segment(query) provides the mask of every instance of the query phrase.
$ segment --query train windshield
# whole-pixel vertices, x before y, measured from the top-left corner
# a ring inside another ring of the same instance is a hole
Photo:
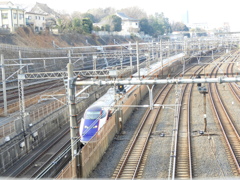
[[[104,110],[100,111],[87,111],[85,114],[84,120],[85,119],[100,119],[105,117],[107,113],[105,112],[107,111]]]

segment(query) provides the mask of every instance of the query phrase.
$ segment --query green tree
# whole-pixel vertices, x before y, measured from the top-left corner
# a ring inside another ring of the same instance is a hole
[[[96,21],[94,15],[90,13],[84,13],[83,15],[82,13],[82,18],[88,18],[92,21],[91,22],[95,23]]]
[[[91,33],[93,29],[93,25],[90,19],[88,18],[83,18],[82,21],[82,29],[84,33],[90,34]]]
[[[81,24],[81,19],[77,18],[74,18],[72,21],[72,30],[77,32],[78,33],[82,33],[83,32]],[[69,26],[69,31],[71,29]]]
[[[153,35],[154,32],[153,29],[152,25],[151,27],[147,18],[142,18],[144,19],[141,19],[139,23],[140,31],[144,32],[144,33],[149,35]]]
[[[101,28],[97,26],[93,26],[93,30],[96,31],[101,31]]]
[[[122,24],[122,19],[119,17],[115,15],[113,15],[112,18],[112,30],[115,31],[121,31],[122,29],[121,22]]]
[[[155,15],[150,16],[149,21],[150,26],[152,26],[154,34],[153,32],[153,36],[155,37],[158,37],[160,35],[167,34],[171,32],[172,32],[171,27],[169,23],[169,22],[168,18],[165,17],[163,13],[155,13]]]
[[[110,25],[109,24],[105,24],[105,25],[101,27],[102,32],[103,31],[107,31],[110,32]]]

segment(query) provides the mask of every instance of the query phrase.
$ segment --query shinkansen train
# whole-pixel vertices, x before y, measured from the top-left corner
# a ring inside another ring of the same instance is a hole
[[[119,86],[117,92],[115,88],[110,88],[106,93],[89,107],[86,109],[83,117],[81,120],[79,130],[80,139],[81,143],[86,144],[101,128],[108,120],[111,114],[111,108],[114,104],[115,103],[114,99],[115,93],[119,93],[119,89],[122,93],[128,93],[128,92],[131,87],[130,85],[128,86],[120,87]],[[145,68],[140,69],[140,74],[142,75],[146,75],[150,73],[155,69],[161,66],[161,62],[152,65],[150,70]],[[173,62],[185,55],[183,53],[170,57],[169,59],[165,59],[163,62],[164,65],[169,64],[169,62]]]

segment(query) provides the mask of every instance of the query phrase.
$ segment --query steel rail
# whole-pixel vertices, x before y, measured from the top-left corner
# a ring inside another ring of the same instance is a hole
[[[121,174],[122,176],[123,169],[124,169],[132,151],[134,146],[135,145],[137,140],[140,135],[141,131],[143,128],[149,115],[150,115],[151,110],[149,108],[146,113],[144,115],[143,120],[142,120],[140,125],[136,133],[133,138],[132,143],[131,141],[130,147],[127,152],[124,159],[122,161],[121,165],[115,178],[116,179],[120,178]],[[153,127],[153,123],[149,129],[148,133],[146,137],[146,141],[145,141],[143,149],[140,151],[142,152],[140,156],[138,158],[138,163],[136,167],[135,165],[135,169],[134,172],[131,177],[127,177],[134,179],[136,175],[136,171],[139,167],[139,161],[140,161],[143,154],[143,151],[145,151],[147,141],[149,138],[151,133],[150,133]],[[157,97],[160,97],[161,95],[166,89],[167,93],[169,92],[173,85],[171,85],[167,90],[167,85],[165,85],[162,90],[158,93]],[[154,102],[157,100],[156,98]],[[160,110],[161,108],[157,109]],[[165,97],[166,99],[166,96]],[[157,116],[157,113],[156,114]]]
[[[237,100],[240,102],[240,94],[239,87],[236,86],[236,84],[228,83],[228,87],[229,86],[231,91]],[[227,68],[227,74],[228,76],[233,74],[233,67],[235,63],[234,62],[239,58],[239,54],[237,57],[236,56],[234,60],[233,58],[233,63],[228,65]]]
[[[187,112],[181,110],[180,113],[178,108],[179,115],[174,115],[178,118],[177,121],[175,131],[175,137],[174,148],[170,151],[174,154],[171,155],[172,159],[171,161],[170,159],[170,165],[168,178],[172,177],[172,179],[179,178],[188,178],[192,179],[193,176],[192,171],[192,163],[191,148],[190,127],[190,103],[193,86],[193,84],[189,85],[190,84],[186,84],[182,93],[181,100],[180,104],[183,104],[183,101],[187,101]],[[200,73],[205,67],[209,65],[209,63],[204,63],[204,66],[197,69],[194,74],[200,74]],[[178,133],[184,132],[186,131],[187,137],[187,139],[183,140],[183,137]],[[188,96],[185,96],[185,91],[189,92]],[[187,128],[183,130],[184,126],[187,126]],[[186,115],[182,114],[186,112]],[[187,148],[186,148],[184,144],[186,144]],[[185,152],[186,150],[188,152],[186,153]],[[186,156],[185,154],[187,154],[187,158]],[[173,166],[172,168],[170,167]]]
[[[192,179],[192,160],[191,153],[190,122],[190,111],[191,97],[193,86],[193,84],[186,84],[182,92],[180,102],[183,105],[184,102],[187,102],[187,112],[182,110],[177,112],[179,112],[178,117],[178,122],[176,128],[177,128],[177,132],[176,143],[174,151],[174,156],[176,156],[173,166],[172,179],[177,178],[187,178]],[[203,71],[203,70],[207,64],[205,64],[204,67],[200,67],[195,70],[194,74],[199,74],[199,72]],[[185,139],[185,136],[181,136],[180,133],[186,132],[187,137]],[[185,154],[187,154],[187,158],[186,156]],[[187,95],[188,92],[188,97]]]
[[[70,146],[70,140],[69,140],[63,144],[56,152],[55,154],[54,154],[43,163],[32,175],[31,173],[31,178],[34,178],[42,175],[42,173],[46,172],[44,171],[46,167],[50,164],[54,165],[54,161],[53,160],[57,158],[60,153],[66,149],[66,147]],[[70,156],[68,157],[69,159],[70,162]],[[70,148],[69,151],[70,153]]]
[[[216,115],[222,132],[226,143],[230,152],[238,174],[240,173],[240,159],[238,150],[240,146],[240,139],[239,135],[236,130],[228,114],[220,97],[216,84],[210,84],[209,86],[210,96],[211,102],[213,106],[215,114]],[[212,71],[211,74],[212,77],[214,72],[215,73],[215,77],[217,72],[216,67],[218,66],[215,66]],[[237,156],[235,153],[237,153],[238,152]],[[226,117],[221,117],[224,116]]]
[[[141,147],[140,153],[138,156],[137,164],[134,167],[130,168],[134,171],[133,172],[131,175],[126,177],[129,178],[133,179],[137,177],[137,173],[141,164],[142,158],[146,149],[151,133],[156,121],[158,116],[161,109],[161,107],[157,109],[155,109],[151,111],[148,107],[148,109],[144,115],[142,121],[141,119],[141,123],[138,128],[137,131],[132,139],[124,156],[123,159],[121,159],[119,168],[116,168],[115,172],[113,175],[113,176],[115,179],[122,178],[123,171],[126,167],[127,163],[130,158],[130,156],[133,151],[135,144],[137,144],[138,138],[141,134],[145,124],[148,124],[147,121],[147,120],[151,119],[152,122],[150,124],[151,124],[148,130],[147,129],[147,134],[145,137],[146,141],[145,139],[143,146],[142,144]],[[162,102],[159,104],[162,104],[166,98],[168,93],[172,89],[173,85],[172,84],[170,85],[165,85],[161,90],[155,97],[154,102],[160,101],[159,100],[160,98]],[[167,94],[161,98],[161,95],[164,95],[162,94]],[[149,116],[151,116],[152,117],[150,119]],[[153,114],[153,118],[151,115]],[[139,152],[139,147],[138,150]],[[136,158],[135,156],[134,159]]]
[[[188,101],[188,105],[187,109],[188,113],[188,121],[187,119],[188,123],[188,127],[187,131],[188,137],[188,141],[189,147],[188,145],[188,150],[189,156],[188,154],[189,158],[189,166],[190,168],[189,167],[190,180],[193,178],[192,163],[192,155],[191,151],[192,153],[191,146],[191,141],[190,134],[191,136],[190,129],[190,115],[191,109],[190,111],[191,107],[190,109],[191,100],[190,102],[191,99],[193,87],[193,85],[191,85],[192,87],[189,93]]]
[[[33,162],[35,162],[45,154],[53,145],[58,143],[60,139],[62,139],[69,131],[67,128],[66,131],[59,136],[55,137],[52,141],[47,144],[39,149],[34,155],[32,158],[26,161],[20,166],[17,166],[19,167],[15,169],[7,176],[10,177],[18,177],[22,175],[20,174],[23,174],[28,169],[36,163]],[[10,170],[9,168],[8,172]]]
[[[182,178],[186,177],[189,178],[192,177],[191,170],[191,156],[189,156],[191,151],[189,147],[190,147],[190,141],[188,141],[186,142],[180,135],[181,128],[186,128],[182,127],[186,121],[185,119],[179,120],[181,119],[181,115],[185,112],[181,112],[183,111],[182,109],[179,113],[178,118],[178,122],[177,141],[176,154],[177,158],[176,163],[174,166],[175,171],[173,173],[172,177]],[[186,102],[186,98],[184,98],[184,96],[185,95],[188,88],[189,88],[191,92],[192,90],[193,85],[191,83],[191,88],[189,84],[186,84],[184,88],[181,95],[181,102],[180,102],[183,106],[184,99],[185,99]],[[180,163],[180,160],[183,161],[187,160],[185,158],[187,157],[183,157],[183,154],[185,154],[185,151],[187,150],[188,157],[187,164],[188,167],[187,171],[189,172],[184,172],[183,173],[183,169],[186,170],[186,167],[182,168],[185,164]],[[188,134],[189,126],[189,110],[188,108],[187,115],[187,140],[189,140],[189,132]],[[188,98],[187,96],[188,103],[190,103],[190,92]],[[186,144],[187,148],[188,149],[181,149],[182,146],[186,147],[185,146]],[[187,177],[186,175],[186,173],[187,173]],[[188,105],[189,108],[189,104]],[[183,143],[180,143],[181,142]]]

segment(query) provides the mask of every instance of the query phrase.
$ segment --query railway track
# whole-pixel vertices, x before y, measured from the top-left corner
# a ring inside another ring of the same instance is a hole
[[[236,85],[238,84],[232,83],[228,83],[229,87],[230,87],[231,91],[238,101],[239,103],[240,101],[240,88]],[[227,74],[228,76],[233,74],[233,68],[234,64],[232,63],[228,65],[227,68]],[[233,62],[237,61],[238,57],[239,59],[239,54],[231,61]]]
[[[183,89],[177,100],[180,105],[181,103],[181,108],[179,107],[178,106],[175,110],[175,123],[174,134],[172,143],[172,147],[169,168],[169,178],[186,179],[192,179],[193,175],[192,157],[191,136],[190,132],[191,130],[190,124],[191,122],[190,113],[191,115],[191,99],[193,88],[193,84],[186,84],[181,88]],[[193,74],[197,74],[201,72],[207,65],[203,66],[205,67],[199,67],[195,69]]]
[[[61,131],[61,132],[57,134],[59,135],[52,138],[48,142],[44,144],[39,148],[35,150],[30,154],[23,159],[3,174],[3,176],[18,178],[32,178],[36,177],[42,173],[44,172],[44,170],[47,166],[55,163],[57,164],[60,159],[57,157],[70,145],[69,134],[69,129],[67,125],[66,128]],[[70,152],[69,150],[69,154],[64,158],[63,159],[68,162],[71,157]],[[55,168],[52,173],[56,172]],[[44,177],[48,177],[48,176],[43,176]],[[55,176],[50,176],[49,177],[53,177]]]
[[[193,86],[192,84],[190,85],[185,85],[184,90],[181,95],[181,102],[182,106],[187,105],[186,110],[182,109],[180,115],[180,107],[177,107],[178,109],[175,114],[175,117],[177,117],[177,126],[175,130],[177,133],[174,142],[174,147],[172,150],[173,153],[171,159],[170,166],[169,177],[180,178],[185,178],[192,179],[193,175],[192,168],[192,164],[190,130],[190,107],[191,97]],[[151,113],[149,109],[144,116],[138,129],[133,138],[132,138],[111,178],[119,179],[117,178],[130,178],[132,179],[137,178],[141,178],[143,171],[146,157],[145,153],[150,134],[158,116],[159,112],[161,108],[153,109]],[[165,99],[170,91],[173,85],[168,85],[163,88],[159,93],[156,98],[154,103],[160,104],[164,104]],[[198,67],[193,74],[196,74],[204,69],[202,67]]]
[[[58,79],[58,82],[55,82],[51,81],[32,85],[26,87],[24,91],[24,95],[27,96],[33,95],[49,88],[50,87],[52,88],[50,89],[56,88],[62,86],[63,86],[63,82],[60,82],[60,84]],[[17,101],[18,101],[18,88],[15,88],[7,90],[7,97],[8,103],[13,103]],[[4,104],[3,103],[3,93],[1,90],[0,95],[0,105]]]
[[[112,177],[116,179],[121,178],[127,178],[131,179],[136,178],[141,178],[142,172],[140,168],[142,169],[144,165],[141,164],[144,153],[146,150],[147,144],[151,134],[153,128],[158,116],[161,106],[160,108],[156,108],[151,111],[150,109],[146,112],[139,126],[137,131],[134,136],[131,140],[114,173]],[[154,102],[158,104],[163,104],[164,100],[165,100],[166,96],[173,86],[174,85],[165,85],[162,90],[158,93],[157,98],[155,98]]]
[[[117,178],[130,178],[132,179],[137,178],[141,178],[143,171],[146,157],[145,153],[149,139],[156,121],[157,121],[161,107],[160,108],[156,108],[151,111],[148,109],[143,118],[134,136],[131,140],[122,157],[111,178],[119,179]],[[187,145],[185,145],[186,139],[182,136],[183,138],[180,137],[178,149],[179,153],[178,154],[179,157],[177,163],[178,163],[176,177],[184,177],[180,174],[184,174],[184,176],[190,177],[192,176],[191,167],[191,155],[190,146],[189,133],[185,134],[186,135],[187,141]],[[164,102],[173,85],[165,85],[161,91],[157,94],[155,98],[154,103],[160,104],[164,104]],[[189,132],[189,121],[187,121],[187,125],[183,123],[181,126],[182,127],[181,132],[185,131],[184,127],[187,127],[187,132]],[[187,152],[187,164],[184,164],[184,159],[186,159],[185,154],[186,156],[186,146],[188,147]],[[191,85],[188,90],[186,87],[186,91],[191,90]],[[188,173],[182,171],[187,169]],[[197,69],[199,70],[201,68],[201,67]],[[189,93],[189,97],[190,95],[192,93]],[[182,144],[184,141],[184,145]]]
[[[34,104],[38,103],[38,101],[43,93],[47,93],[59,90],[59,87],[63,87],[63,83],[58,81],[57,83],[53,82],[48,82],[44,83],[36,84],[29,86],[26,87],[24,92],[25,100],[25,106],[28,107]],[[19,98],[18,89],[14,88],[7,91],[7,98],[8,114],[13,113],[19,110]],[[0,94],[0,117],[3,113],[3,96],[1,91]]]
[[[119,170],[119,171],[116,176],[117,177],[113,176],[114,178],[118,178],[133,177],[140,178],[142,173],[143,165],[141,164],[144,152],[146,151],[147,143],[149,138],[151,134],[152,127],[155,121],[155,117],[157,117],[157,111],[161,108],[157,109],[156,108],[156,112],[149,116],[152,121],[146,122],[144,124],[141,131],[142,133],[141,135],[140,133],[136,139],[139,139],[139,142],[134,142],[134,144],[139,144],[139,146],[134,148],[133,150],[128,150],[128,154],[132,154],[132,158],[128,157],[125,163],[120,166]],[[184,146],[183,142],[189,141],[189,137],[186,138],[186,136],[189,136],[189,121],[187,122],[184,121],[181,128],[181,124],[180,127],[179,132],[183,132],[179,135],[179,140],[178,140],[182,147],[178,146],[178,153],[177,157],[179,157],[177,161],[178,165],[176,171],[176,176],[177,178],[190,177],[191,179],[191,162],[189,163],[190,162],[185,163],[185,161],[180,158],[181,157],[185,157],[182,159],[189,159],[190,155],[190,150],[188,151],[187,156],[184,150],[185,149],[189,149],[190,145]],[[181,104],[186,104],[188,98],[184,96],[183,99],[183,103]],[[190,91],[191,87],[187,85],[186,89],[186,92]],[[164,100],[160,100],[155,103],[163,104]],[[137,167],[131,168],[133,164],[137,164]],[[187,175],[182,176],[182,174],[189,174],[186,176]],[[188,164],[186,165],[181,165],[180,167],[180,164]],[[145,148],[140,148],[140,146],[142,146]],[[122,173],[125,171],[126,169],[126,173]],[[188,95],[190,96],[190,92]],[[121,168],[124,170],[120,170]],[[134,160],[137,159],[137,161]],[[17,176],[20,177],[22,176]]]
[[[209,85],[209,89],[210,99],[218,122],[227,146],[228,148],[229,153],[228,157],[231,162],[230,163],[233,170],[234,174],[239,175],[240,171],[240,138],[238,133],[226,108],[219,94],[219,90],[216,84],[217,83],[210,83]],[[217,75],[218,69],[216,65],[211,72],[211,77],[216,77]]]
[[[62,143],[62,147],[54,148],[58,143],[59,145],[60,140],[64,138],[69,131],[69,127],[68,126],[67,130],[62,133],[53,140],[43,147],[40,147],[38,151],[33,154],[30,158],[26,160],[22,160],[19,165],[12,167],[15,169],[9,169],[6,173],[5,171],[4,176],[14,177],[21,178],[27,178],[25,177],[31,178],[40,176],[43,177],[54,177],[55,174],[50,171],[46,172],[44,168],[53,165],[51,164],[56,162],[55,158],[58,161],[64,161],[68,162],[69,161],[71,156],[70,155],[66,157],[61,157],[62,160],[58,157],[61,152],[66,150],[66,147],[70,146],[69,134],[67,138],[68,139],[66,142]],[[53,167],[54,171],[54,172],[58,172],[55,167]],[[63,166],[58,170],[60,171],[63,167]],[[53,148],[55,151],[51,152]]]
[[[177,137],[177,150],[176,148],[177,154],[176,152],[177,157],[176,161],[175,170],[173,176],[177,178],[188,178],[192,179],[192,163],[191,150],[190,129],[190,105],[191,95],[193,87],[193,84],[188,84],[187,86],[186,84],[182,93],[181,106],[187,105],[185,106],[187,106],[185,110],[183,109],[180,111],[179,122]]]

